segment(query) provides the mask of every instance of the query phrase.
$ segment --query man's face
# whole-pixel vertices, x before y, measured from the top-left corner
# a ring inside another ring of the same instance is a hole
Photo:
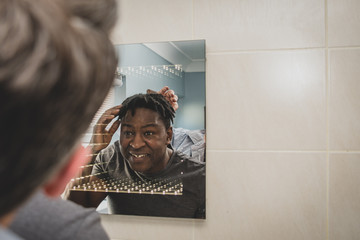
[[[121,122],[120,145],[120,149],[122,154],[129,163],[133,170],[144,173],[155,173],[164,169],[170,157],[166,146],[170,143],[172,135],[172,128],[166,129],[165,125],[158,113],[152,110],[144,108],[137,108],[133,117],[129,110]]]

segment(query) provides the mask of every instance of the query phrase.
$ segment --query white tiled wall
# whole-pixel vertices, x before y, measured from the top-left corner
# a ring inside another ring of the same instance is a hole
[[[115,44],[141,42],[177,40],[206,39],[207,50],[207,219],[203,221],[178,219],[106,215],[102,216],[103,223],[112,239],[177,239],[181,240],[220,239],[268,240],[291,239],[337,240],[358,239],[360,235],[360,87],[360,2],[356,0],[189,0],[120,0],[120,19],[112,37]]]

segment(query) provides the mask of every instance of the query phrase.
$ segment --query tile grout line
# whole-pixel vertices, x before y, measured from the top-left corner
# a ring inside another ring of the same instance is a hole
[[[219,51],[207,51],[207,54],[212,55],[229,55],[245,53],[254,53],[261,52],[259,53],[266,52],[276,52],[295,51],[314,50],[326,49],[324,48],[326,47],[310,47],[308,48],[289,48],[271,49],[251,49],[253,50],[246,49],[242,49],[244,50],[239,49]]]
[[[194,10],[194,0],[192,0],[192,39],[195,39],[194,26],[194,13],[195,15]]]
[[[326,0],[324,1],[325,5],[325,60],[325,77],[326,85],[325,83],[326,89],[326,150],[327,148],[326,155],[326,239],[329,240],[329,204],[330,184],[330,158],[329,160],[330,152],[330,119],[329,121],[330,113],[330,73],[329,61],[328,30],[328,1]]]
[[[334,151],[326,150],[260,150],[249,150],[229,149],[211,149],[207,148],[207,152],[232,153],[230,152],[237,153],[316,153],[335,154],[360,154],[360,151],[352,151],[342,150],[344,151],[338,150],[332,150]]]
[[[353,49],[359,50],[360,48],[360,46],[335,46],[331,47],[327,46],[328,49],[333,50],[355,50]]]
[[[347,46],[330,47],[327,45],[328,43],[326,42],[326,46],[322,47],[318,47],[298,48],[291,48],[271,49],[255,49],[251,50],[245,49],[241,50],[241,49],[228,50],[218,51],[207,51],[208,56],[209,55],[233,55],[237,54],[254,53],[276,52],[295,51],[317,50],[322,50],[320,49],[328,50],[332,49],[333,50],[354,50],[352,49],[360,50],[360,46],[351,46],[345,47]],[[327,41],[327,37],[326,39],[325,41]]]

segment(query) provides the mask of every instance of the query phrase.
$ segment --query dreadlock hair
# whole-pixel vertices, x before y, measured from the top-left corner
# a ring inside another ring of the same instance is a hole
[[[175,111],[169,102],[165,98],[165,97],[160,94],[137,94],[127,98],[123,101],[122,106],[118,115],[121,121],[125,116],[128,111],[131,111],[133,117],[136,109],[140,108],[144,108],[152,110],[158,113],[163,121],[167,130],[173,122],[173,118],[175,117]]]

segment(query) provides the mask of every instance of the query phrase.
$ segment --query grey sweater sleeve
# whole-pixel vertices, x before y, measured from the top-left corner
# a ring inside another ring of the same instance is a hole
[[[58,198],[56,199],[51,199],[39,192],[28,201],[19,211],[15,219],[9,228],[17,234],[25,239],[32,240],[46,240],[50,239],[55,240],[89,240],[93,239],[98,240],[108,240],[109,238],[101,224],[99,214],[92,208],[84,208],[72,202]]]

